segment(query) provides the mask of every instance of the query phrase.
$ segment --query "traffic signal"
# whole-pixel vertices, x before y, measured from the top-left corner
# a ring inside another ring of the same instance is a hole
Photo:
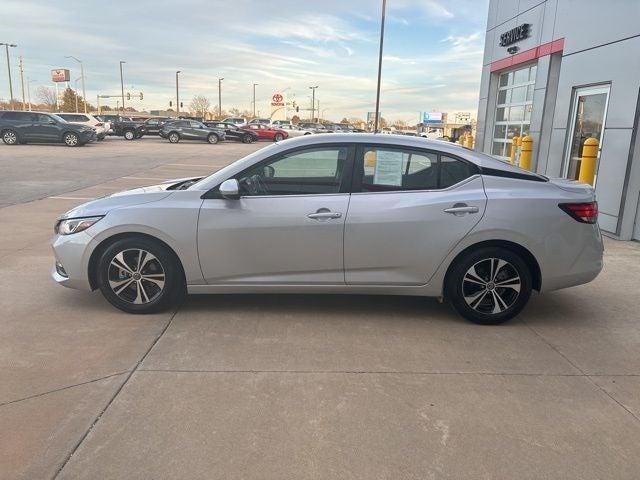
[[[296,112],[299,112],[299,106],[296,106]]]
[[[140,100],[143,100],[143,92],[140,92]]]
[[[172,107],[172,102],[170,99],[169,106],[170,107]]]
[[[129,92],[128,91],[126,95],[128,101],[129,100],[131,99],[131,96]]]
[[[183,102],[180,102],[180,108],[183,108]]]

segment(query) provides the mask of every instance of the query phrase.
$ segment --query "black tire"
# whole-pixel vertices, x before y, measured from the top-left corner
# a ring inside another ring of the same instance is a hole
[[[284,136],[282,134],[278,133],[274,136],[274,142],[278,142],[283,140],[284,138]]]
[[[311,132],[307,132],[305,133],[303,134],[305,135],[311,135]]]
[[[207,142],[210,144],[216,144],[219,142],[219,138],[218,135],[211,133],[213,134],[209,134],[207,138]]]
[[[13,130],[7,129],[9,130],[4,130],[2,133],[2,139],[5,144],[10,145],[15,145],[19,143],[21,143],[20,142],[19,138],[17,134],[18,133]]]
[[[136,133],[136,134],[135,138],[138,139],[142,138],[143,136],[143,134],[141,133]]]
[[[139,314],[160,312],[177,305],[183,300],[186,294],[186,288],[183,274],[177,259],[171,251],[160,243],[143,237],[130,237],[116,241],[107,247],[98,260],[97,271],[97,281],[99,288],[106,299],[117,308],[126,312]],[[126,266],[132,266],[129,274],[112,262],[120,263],[118,259],[123,259]],[[140,251],[144,251],[142,268],[136,269]],[[158,286],[161,278],[165,279],[162,287]]]
[[[167,137],[170,143],[178,143],[180,140],[180,135],[176,132],[170,132]]]
[[[246,144],[250,144],[254,142],[255,140],[253,136],[247,134],[242,137],[242,142]]]
[[[62,138],[65,145],[69,147],[76,147],[81,145],[81,143],[79,137],[76,133],[72,132],[67,132],[65,133],[64,133]]]
[[[124,138],[129,141],[136,139],[136,134],[134,131],[134,130],[129,129],[125,129],[123,133]]]
[[[505,322],[520,313],[529,300],[532,288],[532,277],[528,266],[519,255],[510,250],[498,247],[483,247],[469,252],[457,259],[447,275],[445,286],[445,295],[459,314],[469,321],[484,325],[495,325]]]

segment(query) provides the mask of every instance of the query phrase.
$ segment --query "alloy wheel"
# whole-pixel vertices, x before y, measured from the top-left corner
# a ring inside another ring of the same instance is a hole
[[[169,134],[169,139],[171,143],[176,143],[179,141],[179,137],[178,134],[174,133],[173,132],[170,136]]]
[[[111,260],[108,270],[108,280],[111,290],[123,301],[139,305],[150,303],[163,293],[165,283],[165,271],[159,259],[148,251],[143,249],[128,249],[120,252]]]
[[[17,141],[17,137],[15,133],[11,131],[10,131],[3,133],[3,139],[4,143],[11,145],[15,144]]]
[[[69,133],[65,135],[64,140],[65,144],[68,146],[76,146],[78,143],[78,137],[74,134]]]
[[[135,136],[134,132],[130,131],[126,131],[124,134],[125,139],[129,140],[133,140],[135,137]]]
[[[472,265],[463,276],[462,283],[462,293],[465,301],[469,307],[483,314],[499,314],[513,306],[519,297],[522,283],[518,270],[510,263],[500,258],[485,258]]]

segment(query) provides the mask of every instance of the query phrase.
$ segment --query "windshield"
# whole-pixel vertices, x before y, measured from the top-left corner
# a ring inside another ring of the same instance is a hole
[[[58,115],[54,114],[49,114],[50,116],[58,122],[63,123],[69,123],[67,120]]]

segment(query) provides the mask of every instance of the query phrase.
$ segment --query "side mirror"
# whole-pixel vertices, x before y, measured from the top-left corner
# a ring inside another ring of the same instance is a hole
[[[240,198],[239,191],[239,182],[235,179],[228,179],[221,184],[219,188],[220,194],[226,199],[235,200]]]

